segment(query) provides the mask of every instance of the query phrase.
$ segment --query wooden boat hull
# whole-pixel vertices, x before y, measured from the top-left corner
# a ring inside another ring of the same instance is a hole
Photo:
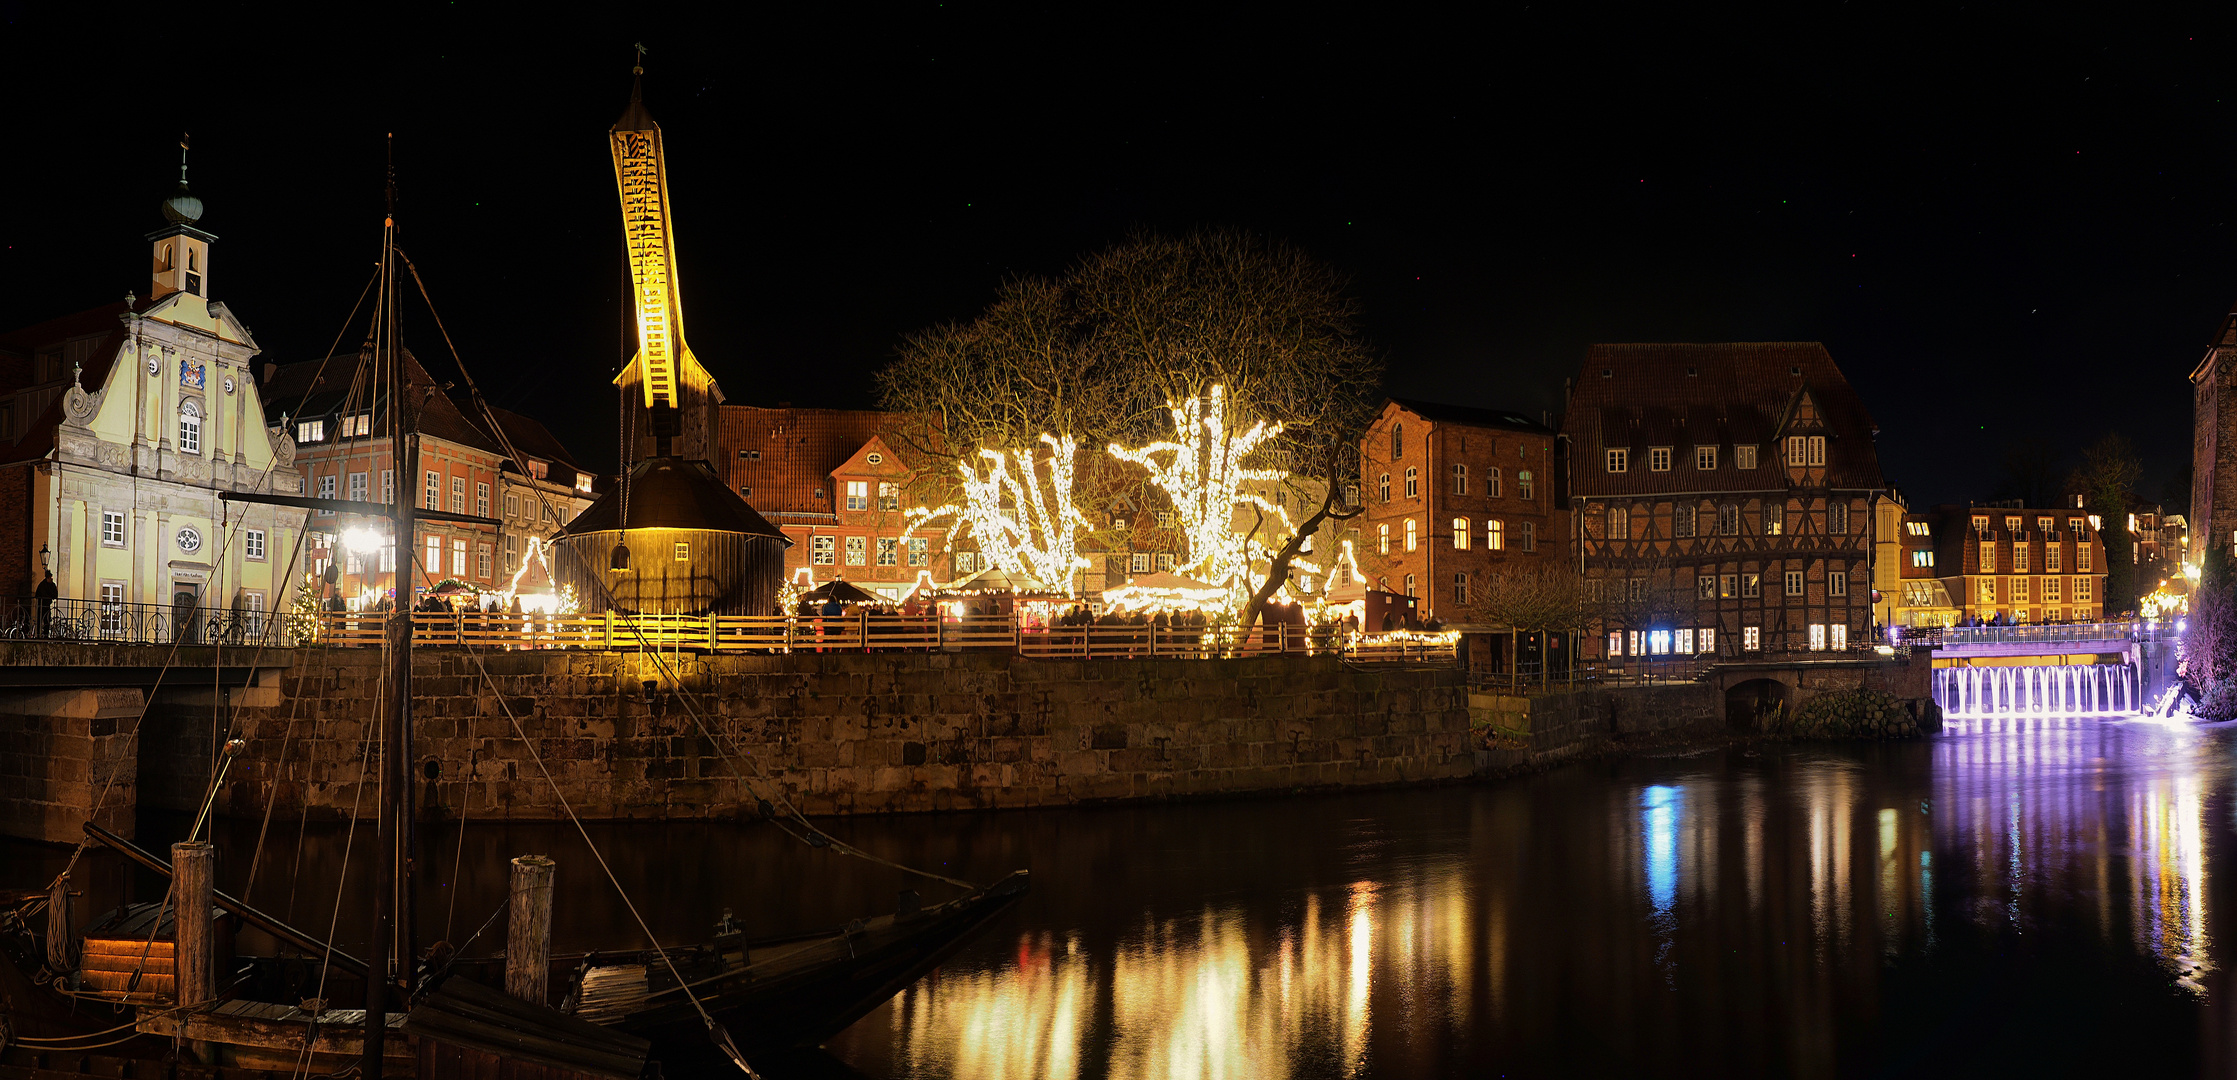
[[[1027,872],[1020,871],[969,896],[915,912],[860,920],[837,932],[723,945],[683,971],[693,993],[747,1054],[816,1044],[831,1038],[934,969],[1024,896],[1030,886]],[[575,998],[576,1014],[653,1040],[662,1060],[710,1043],[703,1021],[660,960],[586,968]]]

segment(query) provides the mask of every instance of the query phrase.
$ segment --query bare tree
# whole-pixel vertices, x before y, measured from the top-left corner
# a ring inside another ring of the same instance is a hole
[[[1575,630],[1587,622],[1591,611],[1585,599],[1584,579],[1564,561],[1535,565],[1509,565],[1495,569],[1486,576],[1478,609],[1491,622],[1520,630]]]

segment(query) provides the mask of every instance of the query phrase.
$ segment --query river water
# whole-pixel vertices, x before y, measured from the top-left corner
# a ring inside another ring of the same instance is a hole
[[[2217,931],[2234,898],[2224,860],[2232,849],[2231,728],[2092,719],[1971,722],[1912,743],[1791,745],[1591,762],[1494,784],[1328,796],[832,822],[833,833],[895,859],[978,880],[1029,867],[1032,895],[947,965],[833,1041],[830,1055],[868,1077],[1334,1077],[1656,1075],[2226,1075],[2237,1059],[2237,1017]],[[786,841],[764,825],[595,825],[589,830],[659,938],[700,938],[726,907],[758,929],[812,928],[891,908],[901,875]],[[501,902],[504,857],[535,850],[561,861],[555,948],[624,947],[642,939],[579,837],[566,827],[483,824],[426,832],[421,919],[429,937],[467,937]],[[278,821],[267,832],[254,902],[322,930],[333,915],[344,830]],[[225,885],[243,887],[260,823],[227,822]],[[35,878],[59,856],[17,846],[8,883]],[[346,902],[337,938],[362,941],[362,912]]]

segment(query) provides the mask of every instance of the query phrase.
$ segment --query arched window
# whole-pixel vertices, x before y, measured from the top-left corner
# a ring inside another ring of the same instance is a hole
[[[1409,466],[1405,471],[1404,477],[1405,489],[1405,496],[1410,499],[1419,497],[1417,468]]]
[[[1466,550],[1470,548],[1471,535],[1470,522],[1468,518],[1454,518],[1452,523],[1453,533],[1453,545],[1456,550]]]
[[[1416,595],[1416,576],[1408,573],[1405,577],[1405,593],[1408,597],[1412,597]]]
[[[1494,519],[1487,522],[1487,549],[1495,551],[1504,550],[1504,526],[1502,521]]]
[[[202,421],[200,407],[196,400],[189,398],[182,402],[180,408],[180,423],[179,452],[199,454],[201,450]]]
[[[1391,500],[1391,475],[1387,472],[1380,474],[1379,483],[1379,496],[1381,501],[1386,503]]]
[[[1452,466],[1452,490],[1455,495],[1468,495],[1468,476],[1467,465],[1455,462]]]
[[[1403,456],[1403,427],[1401,423],[1393,423],[1391,430],[1390,457],[1394,462]]]
[[[1390,549],[1390,526],[1385,523],[1378,526],[1378,554],[1388,555]]]
[[[197,252],[195,248],[187,247],[188,262],[187,269],[190,271],[197,271],[198,267]]]
[[[1417,536],[1417,529],[1415,520],[1409,517],[1404,523],[1404,551],[1411,552],[1417,550],[1418,543]]]
[[[1531,500],[1533,496],[1533,480],[1532,473],[1528,470],[1520,470],[1518,474],[1518,497],[1523,500]]]
[[[1489,468],[1486,479],[1486,487],[1487,495],[1492,498],[1499,498],[1502,494],[1502,470],[1496,466]]]

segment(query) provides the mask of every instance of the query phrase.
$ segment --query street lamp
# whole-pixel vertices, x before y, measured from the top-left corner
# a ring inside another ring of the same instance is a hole
[[[42,569],[51,571],[53,565],[51,552],[48,545],[43,542],[38,554],[39,554],[40,562]]]

